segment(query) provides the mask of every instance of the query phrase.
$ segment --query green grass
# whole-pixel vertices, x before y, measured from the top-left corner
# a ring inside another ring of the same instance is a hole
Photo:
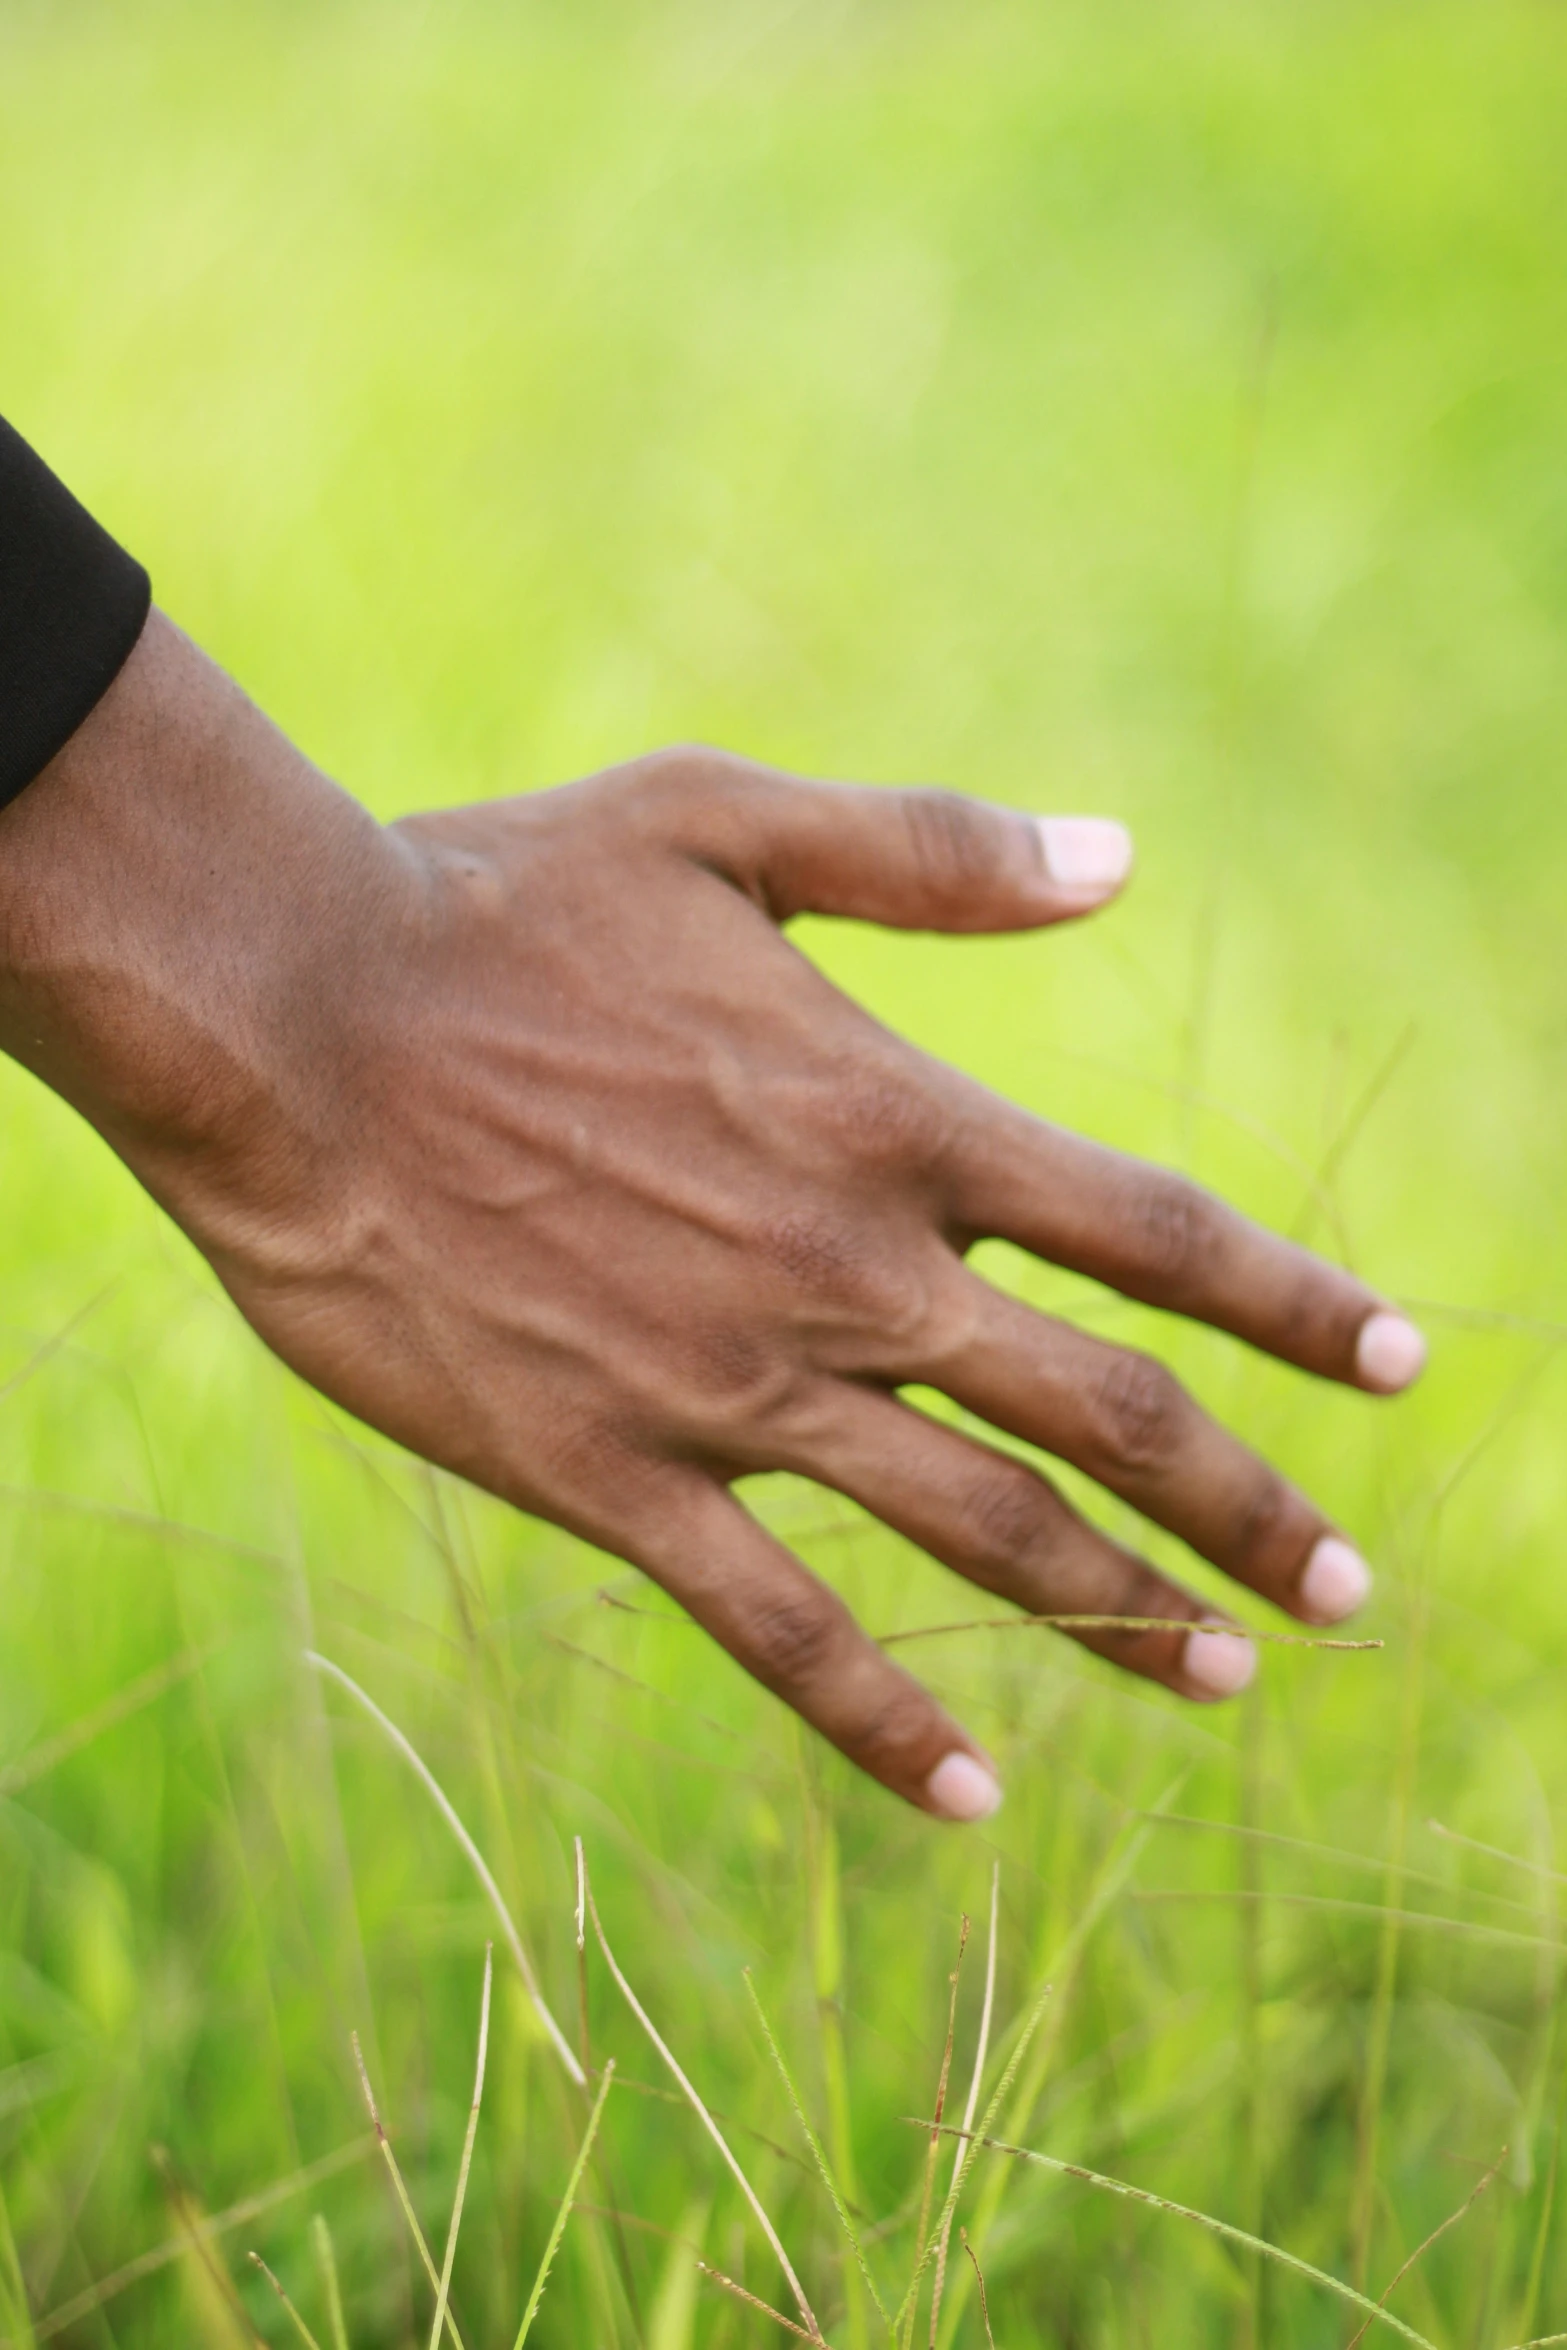
[[[1057,1118],[1191,1169],[1420,1306],[1435,1341],[1429,1380],[1396,1408],[1330,1392],[995,1249],[994,1278],[1163,1350],[1199,1391],[1342,1516],[1381,1569],[1366,1655],[1268,1649],[1257,1696],[1224,1714],[1183,1711],[1041,1633],[964,1635],[907,1652],[1003,1760],[1009,1802],[985,1833],[943,1833],[854,1779],[617,1567],[412,1465],[288,1381],[97,1142],[14,1069],[0,1073],[0,2332],[112,2350],[294,2338],[251,2247],[334,2350],[323,2214],[355,2350],[426,2342],[434,2305],[368,2136],[349,2041],[356,2030],[426,2237],[441,2255],[468,2115],[484,1943],[498,1947],[489,2064],[451,2303],[469,2350],[512,2342],[586,2125],[464,1858],[402,1760],[301,1653],[337,1659],[411,1736],[479,1841],[575,2046],[577,1834],[618,1960],[756,2186],[836,2350],[885,2338],[747,1996],[747,1967],[890,2308],[908,2283],[936,2082],[961,1911],[976,1922],[958,2002],[948,2119],[968,2094],[994,1859],[1002,1865],[992,2082],[1043,1982],[1056,1988],[993,2134],[1202,2212],[1375,2294],[1507,2149],[1497,2180],[1398,2286],[1396,2314],[1442,2350],[1492,2350],[1567,2326],[1560,1812],[1565,1799],[1567,1183],[1567,487],[1560,373],[1567,317],[1567,24],[1538,0],[1053,0],[316,5],[16,0],[0,22],[0,403],[150,564],[162,599],[324,764],[384,813],[547,783],[668,739],[697,735],[818,772],[944,780],[1031,806],[1116,810],[1137,826],[1143,872],[1125,906],[1071,936],[958,944],[813,927],[805,944],[894,1025]],[[981,2154],[956,2213],[982,2263],[999,2350],[1342,2350],[1356,2312],[1241,2243],[1032,2164]],[[620,1999],[588,1936],[589,2049],[620,2071],[530,2339],[541,2350],[674,2350],[788,2338],[694,2269],[689,2250],[779,2307],[788,2291],[737,2187]],[[992,1612],[843,1504],[780,1479],[756,1499],[880,1631]],[[954,2226],[942,2339],[977,2350],[985,2329]],[[326,2166],[209,2244],[200,2220]],[[178,2255],[89,2309],[97,2284],[167,2242]]]

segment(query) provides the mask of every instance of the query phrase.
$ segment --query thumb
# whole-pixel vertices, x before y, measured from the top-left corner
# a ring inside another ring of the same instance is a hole
[[[805,911],[855,917],[895,927],[954,932],[1002,932],[1046,925],[1091,912],[1119,892],[1132,870],[1132,842],[1123,824],[1098,816],[1035,816],[942,790],[853,787],[762,775],[743,795],[735,875],[781,922]]]

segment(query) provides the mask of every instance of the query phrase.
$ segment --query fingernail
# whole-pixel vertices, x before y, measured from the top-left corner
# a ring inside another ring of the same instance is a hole
[[[1133,862],[1133,847],[1129,830],[1116,820],[1093,817],[1050,817],[1038,819],[1047,868],[1052,879],[1067,890],[1108,893],[1125,881]]]
[[[1361,1327],[1356,1345],[1356,1365],[1359,1376],[1369,1385],[1382,1392],[1393,1392],[1403,1389],[1415,1379],[1425,1364],[1427,1353],[1426,1342],[1418,1329],[1404,1317],[1387,1309],[1374,1311]]]
[[[1358,1610],[1370,1592],[1373,1578],[1367,1565],[1351,1545],[1336,1535],[1323,1536],[1313,1548],[1300,1581],[1298,1593],[1300,1604],[1311,1619],[1319,1623],[1334,1623]]]
[[[971,1754],[955,1750],[934,1767],[926,1782],[926,1792],[935,1811],[954,1821],[971,1822],[987,1818],[997,1812],[1002,1800],[1002,1789],[992,1773]]]
[[[1186,1636],[1182,1658],[1183,1675],[1203,1696],[1217,1699],[1237,1694],[1251,1682],[1257,1666],[1257,1650],[1246,1637],[1228,1632],[1197,1630]]]

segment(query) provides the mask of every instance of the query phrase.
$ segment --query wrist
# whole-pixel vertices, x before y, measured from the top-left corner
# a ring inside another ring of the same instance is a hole
[[[354,985],[365,957],[382,952],[410,907],[407,860],[368,814],[312,767],[168,621],[155,612],[119,678],[53,762],[0,818],[0,1044],[78,1108],[200,1240],[220,1242],[225,1194],[257,1211],[259,1167],[278,1207],[317,1178],[359,1046],[353,1029],[396,970],[395,950],[378,985]]]

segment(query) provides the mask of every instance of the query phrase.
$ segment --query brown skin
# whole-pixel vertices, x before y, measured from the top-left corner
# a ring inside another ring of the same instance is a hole
[[[307,763],[198,651],[156,613],[124,673],[50,769],[0,817],[0,1043],[80,1109],[194,1240],[263,1339],[322,1392],[417,1452],[646,1569],[752,1672],[876,1779],[926,1810],[941,1758],[982,1751],[733,1498],[736,1478],[786,1468],[841,1491],[985,1589],[1035,1613],[1100,1612],[1197,1622],[1209,1610],[1085,1524],[1035,1471],[908,1408],[897,1391],[916,1383],[1083,1469],[1243,1583],[1292,1612],[1323,1515],[1203,1413],[1160,1366],[1001,1297],[963,1263],[974,1240],[996,1234],[1139,1298],[1213,1323],[1316,1373],[1357,1384],[1356,1339],[1380,1301],[1357,1281],[1250,1224],[1181,1180],[1045,1126],[883,1031],[796,953],[779,926],[806,909],[922,929],[1003,932],[1080,914],[1104,895],[1054,884],[1031,819],[945,795],[806,784],[708,750],[667,752],[560,790],[382,828]],[[1212,1694],[1188,1672],[1184,1633],[1091,1631],[1086,1644],[1190,1697]]]

